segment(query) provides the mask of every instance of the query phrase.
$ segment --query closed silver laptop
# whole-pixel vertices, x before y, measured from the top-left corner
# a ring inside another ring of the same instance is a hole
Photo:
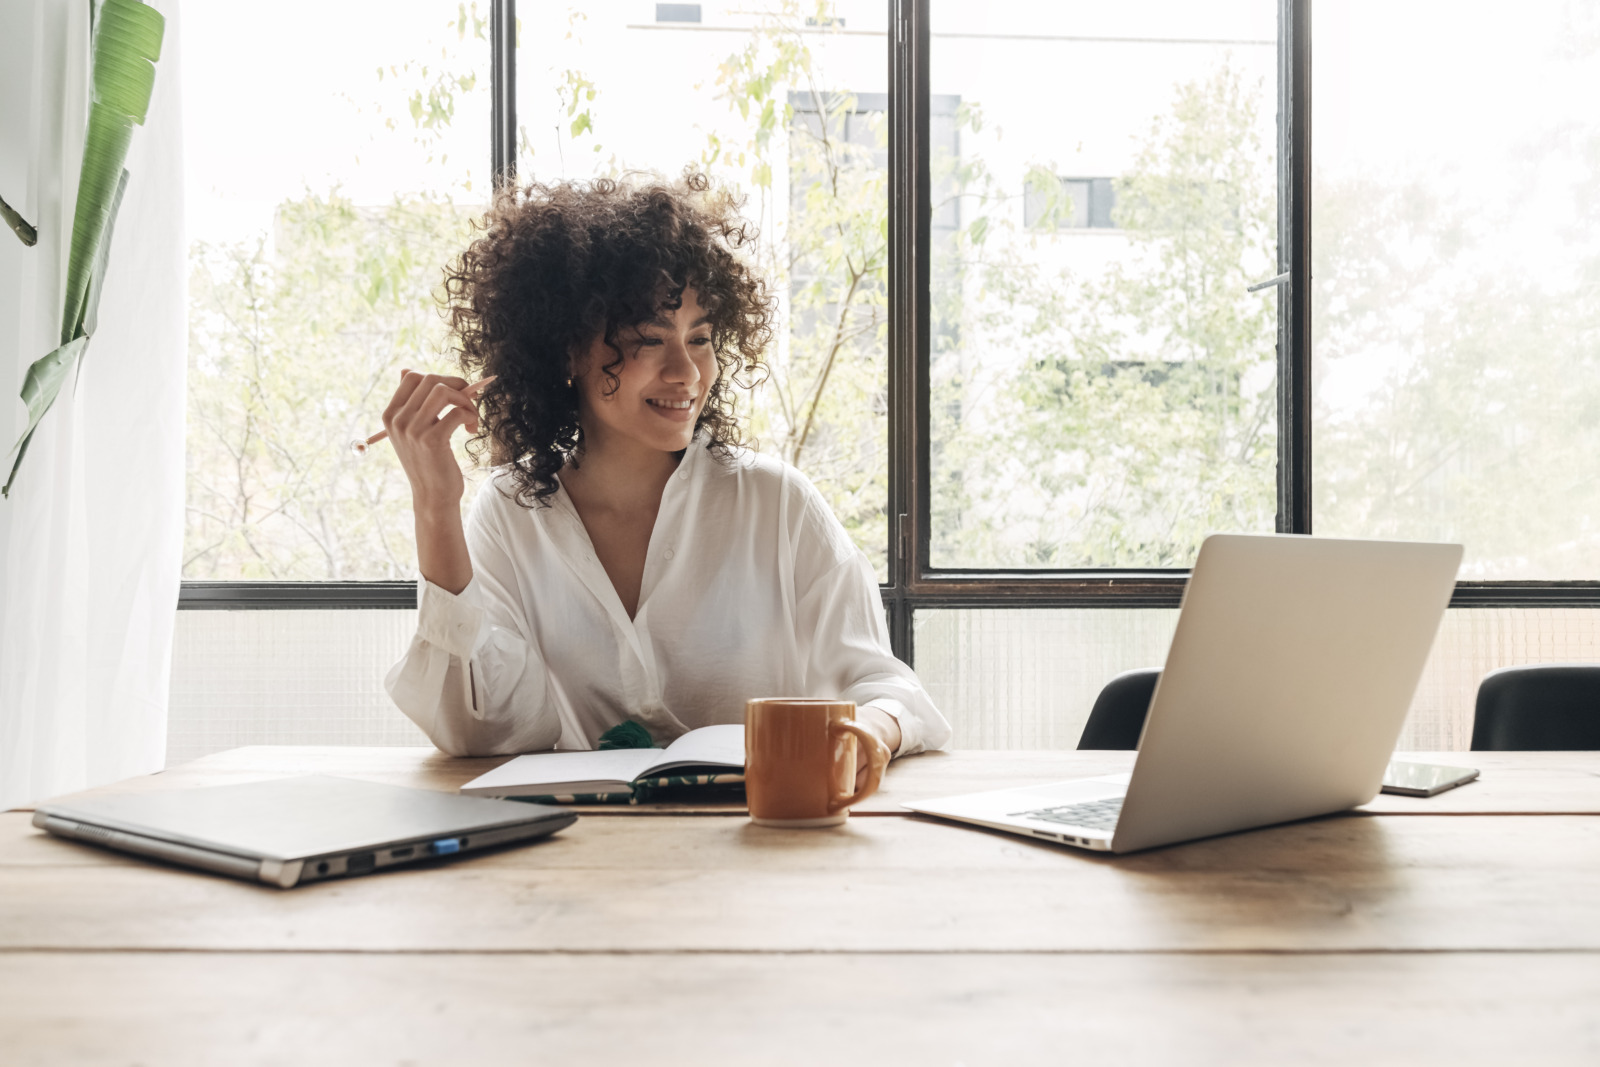
[[[561,808],[315,775],[231,785],[155,792],[102,795],[41,805],[34,814],[33,825],[54,834],[169,862],[285,888],[320,880],[364,874],[400,865],[542,837],[571,824],[578,816]]]
[[[1288,535],[1213,535],[1205,540],[1187,583],[1177,628],[1152,700],[1132,773],[908,803],[912,810],[1090,849],[1126,852],[1339,811],[1366,803],[1376,795],[1450,596],[1463,552],[1460,545],[1327,539]]]

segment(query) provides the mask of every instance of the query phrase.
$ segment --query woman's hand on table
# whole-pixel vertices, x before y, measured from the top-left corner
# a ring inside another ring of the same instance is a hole
[[[857,707],[855,721],[884,743],[892,757],[899,749],[902,738],[900,727],[895,717],[871,704]],[[869,762],[858,746],[857,769],[855,787],[858,791],[866,782]]]

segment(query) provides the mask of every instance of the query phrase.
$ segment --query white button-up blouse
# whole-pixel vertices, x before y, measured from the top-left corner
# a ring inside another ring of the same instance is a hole
[[[509,479],[499,471],[477,493],[465,530],[474,574],[458,596],[422,580],[417,633],[385,681],[393,700],[443,752],[460,755],[508,754],[549,749],[591,749],[605,730],[628,719],[639,721],[661,744],[699,726],[742,722],[747,698],[774,696],[833,698],[877,706],[899,720],[902,755],[944,746],[951,730],[912,671],[892,655],[877,585],[869,564],[810,482],[790,465],[749,451],[711,453],[698,438],[685,454],[662,496],[648,551],[635,618],[629,618],[564,488],[542,505],[523,509],[508,496]]]

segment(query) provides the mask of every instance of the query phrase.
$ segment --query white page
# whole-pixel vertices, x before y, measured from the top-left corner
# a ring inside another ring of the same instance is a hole
[[[745,763],[744,727],[741,723],[703,727],[689,732],[678,738],[663,750],[656,752],[654,761],[647,766],[641,775],[655,773],[675,766],[712,765],[741,769]]]
[[[642,774],[662,754],[660,749],[617,749],[605,750],[540,753],[519,756],[460,787],[462,793],[490,795],[536,795],[542,792],[555,792],[554,786],[613,784],[623,788]],[[606,791],[598,788],[579,791]]]

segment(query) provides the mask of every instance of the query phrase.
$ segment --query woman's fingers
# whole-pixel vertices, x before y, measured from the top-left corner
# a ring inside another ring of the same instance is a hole
[[[384,413],[384,423],[401,464],[411,484],[413,505],[418,514],[457,515],[463,490],[463,475],[449,440],[458,426],[477,432],[480,426],[476,400],[492,377],[470,385],[460,377],[402,371],[400,384]]]
[[[434,400],[442,388],[447,393],[459,393],[466,383],[461,378],[432,374],[407,376],[416,378],[416,386],[410,393],[403,406],[403,414],[414,416],[432,407],[431,413],[436,417],[443,409],[443,405],[434,406]]]
[[[478,422],[478,415],[474,404],[449,400],[440,405],[438,414],[432,415],[432,422],[423,422],[418,432],[431,441],[441,437],[448,439],[456,426],[464,427],[475,433]]]
[[[383,413],[382,420],[386,429],[393,431],[393,421],[422,383],[423,376],[408,370],[402,370],[400,383]]]
[[[461,388],[450,385],[443,381],[434,383],[414,410],[413,416],[425,431],[450,408],[464,409],[476,415],[475,399]]]
[[[384,425],[393,430],[392,422],[401,421],[410,422],[410,413],[414,411],[419,400],[424,398],[433,385],[446,379],[442,375],[424,374],[407,369],[401,371],[401,381],[384,412]]]
[[[434,427],[444,412],[452,407],[468,413],[469,417],[453,424],[465,426],[475,433],[478,429],[476,403],[478,395],[485,386],[494,380],[493,375],[470,385],[460,377],[405,372],[401,385],[384,416],[385,426],[394,432],[435,437]]]
[[[433,426],[426,431],[426,437],[431,442],[448,441],[458,427],[464,427],[470,432],[477,433],[477,418],[476,413],[468,409],[457,407],[451,409],[436,420]]]

